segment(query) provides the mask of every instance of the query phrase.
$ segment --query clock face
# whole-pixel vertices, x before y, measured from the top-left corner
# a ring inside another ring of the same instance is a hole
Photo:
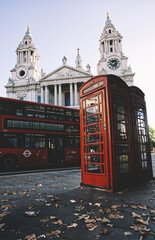
[[[110,58],[108,61],[108,67],[111,69],[115,69],[119,68],[120,64],[120,60],[117,58]]]
[[[27,70],[24,68],[20,68],[17,73],[18,78],[25,78],[27,74]]]

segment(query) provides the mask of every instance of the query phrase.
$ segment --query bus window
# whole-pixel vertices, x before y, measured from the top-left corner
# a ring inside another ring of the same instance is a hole
[[[45,148],[45,135],[31,134],[26,134],[25,137],[25,147],[32,148]]]
[[[5,133],[4,136],[7,140],[8,141],[7,145],[8,143],[9,147],[16,148],[18,147],[17,135],[15,134],[9,134]]]

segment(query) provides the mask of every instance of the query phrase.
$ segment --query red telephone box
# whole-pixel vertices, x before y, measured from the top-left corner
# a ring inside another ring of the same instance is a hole
[[[123,80],[116,76],[112,75],[104,75],[95,77],[87,81],[80,89],[80,102],[81,148],[81,158],[82,180],[82,184],[94,186],[102,187],[110,191],[116,190],[123,187],[128,186],[136,181],[136,168],[134,156],[133,143],[133,124],[132,117],[133,111],[131,109],[131,90]],[[134,98],[132,98],[133,102]]]
[[[134,154],[134,161],[136,164],[136,177],[138,182],[140,182],[145,179],[148,179],[152,177],[152,166],[151,155],[149,137],[148,125],[147,120],[146,105],[145,101],[144,94],[138,87],[132,86],[130,89],[131,108],[132,110],[133,132],[134,142],[133,146]]]

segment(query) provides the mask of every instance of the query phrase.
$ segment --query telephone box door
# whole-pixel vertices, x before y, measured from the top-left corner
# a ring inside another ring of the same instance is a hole
[[[107,161],[107,126],[106,115],[105,94],[105,89],[102,90],[81,99],[81,141],[82,139],[81,145],[82,179],[82,183],[87,185],[98,186],[108,189],[112,188],[110,185],[109,168],[110,162]]]

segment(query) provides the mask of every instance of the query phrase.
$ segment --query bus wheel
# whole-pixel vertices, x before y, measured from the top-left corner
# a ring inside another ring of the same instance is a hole
[[[3,161],[3,166],[4,170],[15,170],[17,161],[16,160],[13,156],[6,156]]]

